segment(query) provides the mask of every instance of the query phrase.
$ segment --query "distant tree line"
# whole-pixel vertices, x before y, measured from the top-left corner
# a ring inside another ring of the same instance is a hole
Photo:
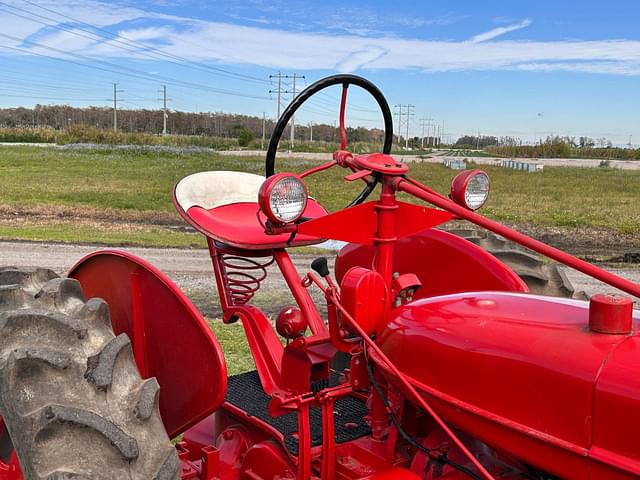
[[[12,108],[0,109],[0,127],[15,128],[49,128],[58,130],[67,129],[73,126],[84,125],[100,129],[113,129],[113,109],[102,107],[77,108],[65,105],[37,105],[33,108]],[[263,119],[259,117],[217,112],[196,113],[176,111],[170,111],[167,120],[167,132],[173,135],[202,135],[226,138],[237,138],[248,144],[252,139],[261,139],[263,130]],[[125,133],[134,133],[161,134],[163,129],[163,111],[142,109],[119,109],[117,113],[118,130]],[[294,132],[296,140],[309,140],[312,133],[314,141],[329,142],[339,142],[340,136],[335,126],[326,124],[300,125],[296,124]],[[350,142],[381,142],[385,133],[380,129],[370,129],[362,127],[353,128],[349,127],[347,133]],[[264,123],[265,134],[268,139],[275,125],[273,120],[267,119]],[[291,138],[288,126],[283,135],[283,139]]]
[[[455,148],[480,148],[494,155],[508,157],[548,158],[559,158],[582,157],[591,158],[640,160],[640,149],[614,147],[609,139],[602,137],[594,139],[587,136],[549,136],[545,139],[541,139],[533,145],[523,145],[521,139],[514,137],[476,136],[468,135],[459,138],[453,146]]]
[[[504,144],[497,143],[485,148],[486,152],[496,155],[508,157],[553,158],[589,158],[635,160],[640,160],[640,149],[613,147],[612,142],[605,138],[593,139],[585,136],[575,137],[548,136],[545,140],[539,142],[534,145]]]
[[[113,119],[113,109],[104,107],[77,108],[66,105],[37,105],[32,108],[12,108],[0,109],[1,141],[62,141],[66,142],[101,141],[156,142],[151,138],[162,133],[163,125],[163,111],[144,109],[118,109],[118,132],[126,137],[112,135]],[[611,141],[605,138],[549,136],[533,145],[524,145],[520,138],[508,136],[482,136],[466,135],[461,137],[451,146],[455,148],[468,149],[481,148],[492,154],[509,157],[582,157],[628,159],[640,159],[640,149],[613,148]],[[263,129],[263,119],[259,117],[219,112],[206,112],[198,113],[170,111],[167,120],[167,132],[174,137],[170,142],[203,145],[215,147],[237,145],[243,147],[260,148]],[[295,124],[296,149],[318,149],[332,151],[340,141],[340,133],[334,124],[319,124],[307,125]],[[374,150],[380,148],[384,138],[384,130],[375,128],[347,127],[349,145],[363,144]],[[410,137],[407,144],[412,150],[442,146],[438,138]],[[276,123],[271,118],[264,121],[265,135],[267,142]],[[394,139],[394,147],[402,152],[406,140],[402,137]],[[281,147],[291,137],[288,125],[282,136]],[[307,141],[313,137],[313,145]]]

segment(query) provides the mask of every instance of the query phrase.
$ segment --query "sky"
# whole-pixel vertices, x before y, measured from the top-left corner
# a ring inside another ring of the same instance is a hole
[[[551,134],[610,139],[615,145],[640,144],[640,68],[640,2],[632,0],[606,2],[591,0],[541,1],[363,1],[233,0],[225,1],[111,0],[0,0],[0,106],[31,106],[36,104],[113,105],[113,83],[117,83],[118,108],[161,108],[161,87],[166,84],[169,109],[205,112],[230,112],[274,118],[276,114],[277,73],[297,74],[296,91],[324,76],[340,72],[364,76],[380,87],[391,105],[415,105],[409,124],[411,135],[421,136],[425,124],[438,124],[449,137],[472,134],[520,137],[526,143]],[[298,123],[333,123],[337,118],[339,90],[331,89],[314,99],[296,118]],[[382,126],[381,116],[367,94],[349,89],[348,123],[352,126]],[[290,100],[293,87],[291,77],[282,81],[283,106]]]

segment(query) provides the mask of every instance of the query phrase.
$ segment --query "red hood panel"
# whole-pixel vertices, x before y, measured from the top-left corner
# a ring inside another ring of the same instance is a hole
[[[397,309],[395,315],[378,339],[380,345],[393,362],[415,381],[489,413],[496,418],[518,423],[539,438],[549,436],[582,448],[589,448],[592,436],[595,383],[609,354],[630,337],[592,333],[588,329],[588,302],[512,293],[481,292],[449,295],[420,300]],[[633,320],[636,327],[640,319],[637,313]]]

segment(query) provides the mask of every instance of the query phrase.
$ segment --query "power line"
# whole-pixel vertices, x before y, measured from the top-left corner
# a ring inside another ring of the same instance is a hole
[[[87,38],[86,35],[78,34],[77,29],[100,39],[105,39],[113,43],[119,44],[128,47],[133,46],[137,50],[133,50],[113,45],[114,47],[136,52],[137,53],[149,57],[152,55],[163,57],[172,63],[176,63],[182,66],[187,66],[194,69],[213,73],[237,79],[259,83],[268,83],[264,79],[205,64],[201,62],[196,62],[180,56],[166,52],[153,46],[140,41],[132,40],[121,37],[106,29],[85,22],[28,0],[22,0],[26,3],[72,21],[76,23],[92,29],[88,30],[85,28],[76,27],[72,30],[56,24],[45,24],[54,28]],[[15,6],[0,2],[7,7],[25,12],[30,15],[54,22],[57,20],[49,17]],[[109,36],[101,35],[91,30],[96,30],[104,32]],[[13,15],[22,16],[13,12],[6,12]],[[42,23],[32,18],[27,19]],[[142,52],[138,49],[145,49]]]
[[[108,66],[106,67],[101,67],[94,65],[89,65],[68,59],[47,55],[23,48],[0,45],[0,48],[3,48],[75,64],[88,68],[97,69],[109,72],[149,81],[161,79],[175,85],[179,85],[220,94],[264,100],[268,97],[246,94],[240,92],[215,88],[163,76],[149,77],[145,72],[135,69],[127,67],[123,67],[113,63],[70,52],[66,52],[60,49],[29,40],[23,40],[8,34],[0,33],[0,36],[19,42],[29,43],[37,47],[52,51],[66,56],[70,56],[87,61],[94,62]]]
[[[16,98],[20,98],[40,100],[48,100],[71,101],[86,101],[107,102],[110,100],[108,99],[86,98],[82,99],[63,97],[36,96],[23,95],[15,94],[0,94],[0,97]]]

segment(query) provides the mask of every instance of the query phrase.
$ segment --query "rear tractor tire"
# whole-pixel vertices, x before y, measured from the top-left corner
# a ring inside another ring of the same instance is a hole
[[[576,293],[572,284],[558,263],[544,263],[540,256],[516,248],[515,245],[502,237],[492,233],[473,229],[458,229],[449,231],[481,247],[511,268],[527,285],[533,294],[568,298],[576,298],[585,299],[587,295],[583,292]]]
[[[0,272],[0,412],[9,433],[0,443],[14,447],[26,480],[74,480],[97,479],[173,480],[179,478],[179,461],[163,426],[158,407],[159,386],[154,378],[142,380],[135,364],[129,339],[126,334],[115,336],[112,330],[107,303],[96,298],[85,301],[79,282],[66,278],[59,278],[51,270],[2,268]]]

